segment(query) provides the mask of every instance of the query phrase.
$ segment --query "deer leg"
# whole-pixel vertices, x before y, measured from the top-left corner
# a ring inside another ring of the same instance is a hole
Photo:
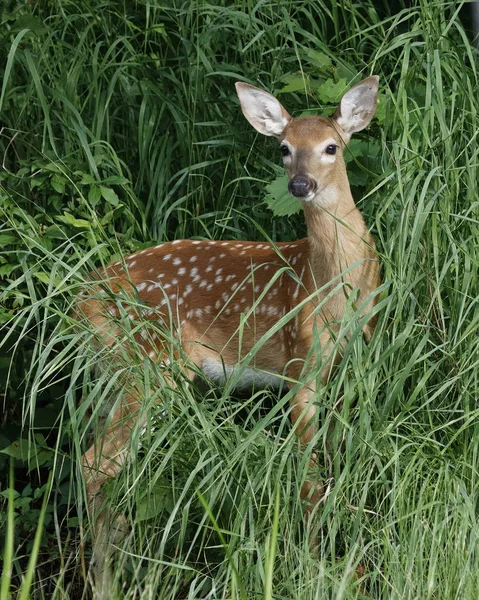
[[[312,441],[318,429],[316,409],[313,403],[316,391],[314,383],[310,382],[308,387],[304,387],[296,393],[291,402],[291,419],[302,446],[305,447]],[[305,526],[310,528],[309,541],[310,550],[314,553],[318,544],[317,528],[313,526],[314,514],[316,507],[324,496],[324,488],[322,480],[318,479],[318,468],[316,454],[312,451],[309,457],[309,473],[300,490],[300,497],[305,503],[305,513],[304,518]]]
[[[291,418],[293,425],[295,425],[295,431],[299,438],[301,445],[305,447],[312,441],[317,431],[318,427],[316,420],[316,408],[313,404],[313,400],[315,395],[315,386],[310,386],[300,389],[292,401]],[[302,500],[307,500],[308,510],[312,510],[316,504],[320,501],[323,496],[323,486],[321,482],[315,481],[311,481],[307,478],[302,487],[300,493]],[[317,470],[317,461],[315,453],[311,453],[309,460],[309,465],[311,469]]]
[[[119,408],[115,410],[110,423],[102,439],[96,440],[84,455],[82,460],[86,483],[88,500],[92,500],[100,491],[103,485],[109,478],[113,477],[122,469],[132,428],[136,421],[135,414],[140,408],[140,402],[133,396],[128,396]]]
[[[143,425],[147,419],[140,399],[142,395],[140,388],[134,388],[122,401],[121,405],[116,409],[104,434],[98,438],[83,456],[83,465],[89,509],[94,523],[92,533],[93,554],[92,573],[95,600],[105,600],[111,598],[112,582],[112,573],[109,565],[112,557],[112,546],[121,542],[128,532],[129,527],[125,516],[120,514],[112,515],[106,504],[102,488],[106,481],[115,476],[122,470],[128,453],[131,433],[136,424]],[[194,371],[185,364],[183,370],[186,381],[194,379]],[[165,373],[165,380],[170,390],[176,387],[175,380]],[[157,360],[162,355],[158,351]]]
[[[141,405],[136,395],[130,394],[114,412],[109,425],[104,435],[99,437],[84,455],[82,461],[86,484],[87,497],[90,514],[94,522],[92,529],[92,543],[93,547],[92,574],[95,597],[99,600],[111,597],[112,575],[109,565],[112,553],[112,544],[119,543],[126,535],[128,531],[128,525],[124,515],[114,515],[114,525],[111,524],[113,517],[109,509],[105,505],[105,498],[102,489],[105,482],[119,473],[125,461],[131,432],[138,418]]]

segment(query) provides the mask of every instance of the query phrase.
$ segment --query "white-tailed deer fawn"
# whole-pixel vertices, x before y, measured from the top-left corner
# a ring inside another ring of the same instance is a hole
[[[101,343],[112,348],[123,343],[119,324],[119,303],[112,300],[112,295],[124,289],[137,295],[143,307],[143,318],[162,322],[180,340],[183,356],[211,376],[220,375],[248,357],[249,367],[263,374],[285,374],[288,381],[306,381],[292,399],[291,418],[303,445],[311,441],[316,430],[314,401],[316,379],[307,377],[308,369],[318,357],[311,356],[314,329],[319,337],[322,357],[321,378],[326,380],[339,353],[330,351],[336,346],[342,318],[352,300],[364,322],[363,332],[368,338],[374,329],[374,319],[367,318],[374,304],[374,291],[379,285],[379,265],[373,241],[351,196],[343,154],[351,135],[367,126],[374,115],[377,103],[378,76],[365,78],[346,92],[333,118],[310,116],[294,119],[271,94],[246,84],[237,82],[236,87],[244,115],[257,132],[277,138],[289,178],[289,192],[302,202],[309,237],[293,242],[275,244],[250,242],[178,240],[140,251],[107,268],[100,289],[97,285],[79,301],[79,314],[95,327]],[[116,411],[101,443],[92,447],[83,457],[89,501],[97,495],[105,481],[120,470],[141,402],[139,395],[132,393]],[[135,336],[145,355],[167,371],[171,352],[167,339],[156,333],[150,337]],[[308,500],[310,507],[322,497],[320,487],[306,481],[301,490],[301,497]],[[252,359],[250,353],[260,339],[290,312],[293,316],[258,348]],[[185,361],[185,378],[193,378],[194,372]],[[131,320],[135,319],[135,313],[125,308]]]

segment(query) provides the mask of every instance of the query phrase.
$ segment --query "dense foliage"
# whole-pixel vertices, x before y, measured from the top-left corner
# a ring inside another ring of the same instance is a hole
[[[152,426],[134,434],[129,464],[108,488],[110,505],[127,514],[132,530],[118,552],[115,572],[119,598],[398,598],[476,599],[479,586],[477,514],[479,451],[477,331],[479,327],[478,58],[459,21],[460,3],[418,1],[391,14],[368,1],[215,2],[56,0],[35,3],[7,0],[0,9],[0,327],[0,383],[3,411],[0,435],[0,546],[3,550],[0,598],[87,598],[85,580],[90,551],[80,460],[101,406],[120,393],[115,374],[90,368],[99,362],[85,332],[75,327],[70,307],[90,270],[152,243],[177,238],[286,240],[305,235],[302,215],[285,194],[285,180],[274,141],[257,136],[241,116],[233,82],[246,81],[275,93],[294,116],[306,112],[330,114],[350,82],[373,73],[381,77],[380,105],[374,123],[351,142],[347,165],[353,192],[379,245],[385,282],[378,328],[369,346],[353,335],[338,373],[319,397],[321,424],[316,443],[328,492],[318,511],[320,556],[309,555],[298,492],[307,470],[288,420],[288,396],[255,391],[238,400],[231,391],[181,386],[172,391],[151,368],[137,368]]]

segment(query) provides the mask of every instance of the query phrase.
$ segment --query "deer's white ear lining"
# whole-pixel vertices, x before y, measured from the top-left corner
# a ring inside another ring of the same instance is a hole
[[[282,133],[288,123],[290,118],[287,112],[278,101],[270,94],[253,86],[236,84],[237,91],[242,108],[243,113],[246,118],[255,129],[264,135],[279,137]]]
[[[375,113],[377,104],[378,84],[378,77],[374,76],[366,79],[357,84],[344,94],[337,111],[335,119],[339,127],[348,135],[363,129],[368,125]]]

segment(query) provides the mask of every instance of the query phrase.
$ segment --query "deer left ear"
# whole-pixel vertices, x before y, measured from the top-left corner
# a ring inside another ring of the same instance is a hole
[[[243,114],[252,126],[259,132],[267,136],[274,136],[280,138],[286,126],[291,119],[289,114],[275,97],[265,91],[245,83],[237,82],[235,85],[242,109]]]
[[[344,133],[347,142],[352,134],[363,129],[369,124],[375,113],[377,105],[379,76],[371,76],[354,85],[342,98],[339,106],[333,118]]]

